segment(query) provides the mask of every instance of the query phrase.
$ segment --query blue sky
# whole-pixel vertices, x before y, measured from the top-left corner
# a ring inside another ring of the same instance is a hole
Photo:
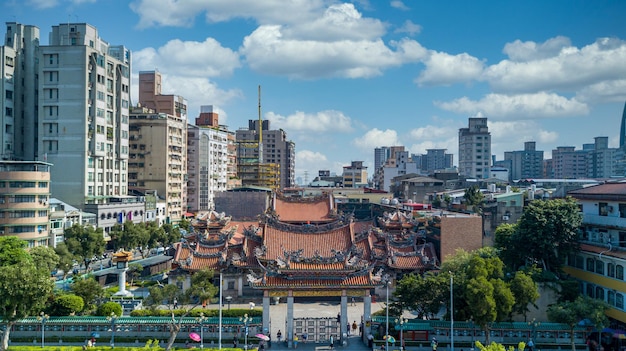
[[[321,168],[338,173],[353,160],[365,161],[371,175],[375,147],[403,145],[413,153],[425,153],[427,148],[447,148],[449,153],[458,154],[458,129],[467,126],[468,116],[487,116],[492,137],[492,153],[502,160],[504,151],[522,150],[524,141],[535,141],[547,158],[556,146],[581,146],[597,136],[609,136],[610,146],[617,147],[620,120],[626,99],[626,1],[537,0],[515,1],[477,1],[365,0],[350,2],[311,0],[5,0],[0,6],[0,19],[39,26],[44,45],[54,24],[83,21],[97,27],[101,38],[113,45],[124,45],[133,51],[133,84],[139,71],[157,69],[163,76],[163,93],[183,95],[188,101],[190,122],[197,116],[201,105],[214,105],[220,114],[220,122],[233,130],[248,126],[248,119],[257,119],[257,86],[262,85],[262,118],[270,120],[272,129],[282,128],[296,144],[296,177],[313,179]],[[137,98],[135,83],[132,97]]]

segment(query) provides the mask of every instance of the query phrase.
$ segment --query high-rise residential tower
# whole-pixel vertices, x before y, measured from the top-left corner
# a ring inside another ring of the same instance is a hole
[[[74,206],[83,209],[85,204],[106,203],[107,197],[127,195],[128,130],[130,99],[130,73],[131,55],[129,50],[122,46],[112,46],[98,36],[97,28],[85,23],[65,23],[53,27],[49,39],[49,45],[40,47],[38,98],[38,159],[54,164],[51,170],[51,191],[55,196]]]
[[[536,142],[532,141],[524,142],[524,150],[514,151],[508,151],[504,153],[504,160],[510,160],[509,180],[515,180],[531,178],[543,178],[543,151],[536,150]]]
[[[488,178],[491,164],[491,137],[487,123],[487,118],[479,117],[470,117],[468,127],[459,129],[459,171],[461,175],[474,178]]]
[[[37,122],[38,73],[39,61],[37,57],[39,50],[39,28],[31,25],[24,25],[14,22],[8,22],[6,28],[4,46],[0,46],[0,77],[4,77],[0,81],[0,127],[2,131],[0,134],[1,160],[26,160],[31,161],[37,158],[38,127]]]

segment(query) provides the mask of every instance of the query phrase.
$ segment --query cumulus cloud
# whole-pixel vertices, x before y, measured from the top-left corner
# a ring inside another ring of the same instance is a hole
[[[378,38],[385,33],[385,26],[381,21],[371,18],[363,18],[361,14],[356,9],[353,4],[345,3],[341,4],[330,5],[324,12],[323,15],[309,22],[300,23],[296,25],[285,26],[281,32],[285,39],[310,40],[326,42],[331,42],[337,40],[365,40]]]
[[[302,131],[318,133],[327,133],[332,132],[347,133],[353,130],[351,119],[339,111],[331,110],[327,110],[312,114],[308,114],[297,110],[295,113],[288,116],[284,116],[271,112],[266,113],[266,118],[271,121],[272,125],[278,128],[282,128],[286,130],[300,132]]]
[[[423,86],[432,85],[450,85],[455,83],[472,81],[479,78],[483,72],[485,66],[484,62],[466,53],[456,55],[452,55],[441,52],[433,52],[423,60],[425,68],[416,80],[418,84]]]
[[[619,80],[611,80],[593,84],[583,88],[577,92],[576,97],[579,101],[600,103],[605,102],[623,102],[626,98],[626,79]]]
[[[390,2],[390,6],[396,9],[402,10],[403,11],[407,11],[411,9],[405,5],[402,1],[398,0],[394,0]]]
[[[375,128],[368,131],[361,137],[353,140],[353,144],[357,147],[365,151],[373,151],[377,147],[393,145],[402,145],[398,138],[397,131],[388,129],[383,131]]]
[[[606,80],[626,79],[626,48],[626,42],[613,38],[601,38],[589,45],[579,48],[564,45],[566,41],[560,37],[539,45],[530,42],[509,44],[505,51],[511,56],[513,60],[504,60],[487,68],[482,79],[486,80],[496,92],[527,92],[541,90],[558,90],[571,92],[586,86],[600,83]]]
[[[537,43],[530,41],[523,42],[518,40],[512,43],[506,43],[503,51],[513,61],[527,61],[543,59],[557,56],[560,52],[563,49],[571,46],[571,42],[569,38],[561,36],[557,36],[557,37],[549,39],[542,43]]]
[[[556,142],[559,138],[558,132],[546,130],[535,121],[528,120],[516,121],[493,121],[489,120],[488,125],[492,138],[492,154],[498,155],[502,155],[507,151],[512,151],[523,150],[524,142],[533,141],[537,142],[537,150],[542,150],[541,145],[552,144]],[[545,156],[550,150],[543,150]]]
[[[521,94],[515,95],[493,94],[488,94],[480,100],[471,100],[466,97],[447,102],[435,102],[435,105],[445,110],[466,114],[472,114],[477,111],[482,111],[488,118],[493,119],[521,118],[526,119],[564,117],[575,115],[586,115],[589,111],[589,107],[575,98],[569,99],[554,93],[539,92],[534,94]]]
[[[138,27],[143,28],[155,26],[172,26],[187,27],[192,25],[196,17],[200,14],[204,14],[206,21],[211,23],[227,21],[237,18],[253,19],[262,24],[273,23],[301,23],[309,20],[324,9],[325,0],[294,0],[290,1],[276,0],[228,0],[194,1],[150,0],[136,0],[130,4],[130,8],[140,17]],[[290,15],[285,16],[286,12]]]
[[[412,36],[420,33],[422,29],[422,27],[418,24],[416,24],[409,20],[406,20],[402,25],[402,26],[396,29],[395,32],[398,33],[407,33]]]
[[[447,138],[452,137],[458,134],[458,128],[451,126],[438,126],[429,125],[413,129],[409,133],[409,137],[420,140],[437,138],[435,139]]]
[[[298,164],[315,164],[315,165],[327,163],[328,161],[327,157],[321,153],[313,151],[307,150],[304,150],[296,152],[296,159]]]
[[[381,75],[383,69],[400,65],[406,62],[412,61],[424,55],[426,51],[417,42],[407,39],[390,43],[396,50],[392,50],[381,40],[339,40],[331,42],[304,40],[284,39],[281,26],[262,26],[246,37],[240,51],[246,58],[248,64],[253,70],[267,74],[285,75],[291,78],[310,79],[322,77],[364,78]]]
[[[164,45],[156,49],[150,47],[137,51],[133,53],[133,64],[135,69],[140,70],[167,69],[168,73],[194,77],[200,76],[205,77],[213,77],[228,76],[232,74],[234,70],[240,67],[239,55],[230,49],[222,46],[214,38],[208,38],[203,42],[191,41],[171,40]]]

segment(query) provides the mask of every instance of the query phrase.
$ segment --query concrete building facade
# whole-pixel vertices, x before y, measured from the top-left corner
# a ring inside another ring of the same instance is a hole
[[[229,190],[229,179],[233,175],[229,171],[233,158],[231,144],[231,134],[225,127],[219,125],[217,113],[212,112],[211,106],[202,106],[200,116],[195,120],[196,125],[189,124],[187,128],[188,156],[187,210],[191,212],[215,210],[214,199],[215,193]]]
[[[130,51],[122,46],[112,46],[100,38],[95,27],[84,23],[69,23],[53,26],[48,46],[40,46],[40,59],[38,93],[38,158],[56,165],[51,170],[51,191],[58,198],[82,210],[85,204],[106,203],[109,196],[122,196],[127,195],[128,124],[130,101]]]
[[[163,196],[166,203],[166,223],[176,223],[181,220],[186,210],[187,178],[186,173],[187,153],[186,136],[187,138],[186,118],[165,113],[157,113],[144,107],[133,108],[130,114],[130,147],[128,169],[128,186],[140,190],[156,190],[159,195]]]
[[[367,167],[363,165],[363,161],[352,161],[350,166],[343,166],[343,171],[342,175],[343,181],[343,186],[347,188],[358,188],[367,186]]]
[[[0,161],[0,236],[15,236],[26,241],[28,247],[45,246],[50,245],[49,222],[50,178],[51,164],[37,161]]]
[[[487,118],[479,117],[470,117],[468,127],[459,129],[459,171],[462,175],[473,178],[488,178],[491,164],[491,137],[487,123]]]
[[[516,180],[530,178],[543,178],[543,158],[544,152],[536,149],[536,142],[532,141],[524,142],[524,150],[514,151],[508,151],[504,153],[504,160],[510,160],[510,178],[507,180]]]
[[[40,37],[39,28],[31,25],[24,25],[14,22],[7,22],[4,45],[0,47],[0,77],[4,77],[0,81],[0,121],[2,130],[0,134],[1,160],[22,160],[31,161],[37,159],[38,134],[37,113],[37,102],[39,78],[38,74],[39,62],[38,58]]]

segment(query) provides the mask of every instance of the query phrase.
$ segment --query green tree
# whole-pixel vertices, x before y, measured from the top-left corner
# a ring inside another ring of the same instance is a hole
[[[609,308],[605,302],[585,296],[579,296],[575,301],[565,301],[549,306],[547,310],[548,319],[553,322],[567,324],[570,329],[570,339],[572,351],[576,351],[574,336],[574,330],[583,319],[588,319],[596,329],[600,330],[608,324],[608,319],[604,312]]]
[[[402,311],[406,310],[415,311],[418,319],[427,318],[433,318],[440,310],[445,301],[442,299],[446,290],[447,292],[446,283],[442,277],[428,271],[422,276],[418,274],[410,274],[403,277],[397,284],[394,294],[400,306],[398,308]]]
[[[63,279],[67,279],[68,274],[69,274],[73,267],[74,259],[74,255],[70,253],[65,243],[61,243],[54,249],[59,258],[59,262],[57,266],[63,273]]]
[[[179,228],[175,227],[170,224],[165,224],[161,226],[165,233],[165,236],[159,239],[160,243],[164,246],[169,246],[174,243],[179,242],[182,236]],[[180,228],[188,231],[191,226],[190,221],[183,219],[185,220],[181,220]],[[185,227],[182,227],[184,223]]]
[[[109,301],[99,306],[97,313],[100,316],[111,316],[111,314],[114,314],[118,316],[121,316],[123,312],[123,308],[122,307],[119,303],[111,301]]]
[[[134,284],[134,280],[140,278],[143,272],[144,266],[139,263],[130,263],[128,266],[127,275],[130,279],[130,285],[133,286]]]
[[[209,300],[216,294],[218,289],[212,282],[214,275],[213,271],[204,269],[193,273],[190,286],[187,290],[183,290],[175,284],[159,285],[154,286],[149,289],[150,295],[143,302],[152,309],[156,309],[164,304],[169,311],[170,316],[168,323],[167,322],[170,335],[166,348],[169,351],[182,327],[182,321],[186,317],[196,308],[201,306],[202,301]],[[175,305],[178,305],[177,309],[177,313],[175,313]]]
[[[480,213],[482,204],[484,199],[484,196],[480,190],[479,187],[474,185],[470,187],[465,190],[464,198],[465,202],[467,208],[472,210],[473,212]]]
[[[77,277],[70,286],[70,291],[74,294],[81,297],[83,300],[85,309],[91,310],[96,303],[98,299],[104,296],[104,290],[100,284],[91,276],[87,276],[83,278]]]
[[[26,250],[26,242],[22,240],[15,236],[0,236],[0,266],[10,265],[30,260],[32,259]]]
[[[448,258],[441,266],[441,275],[448,281],[453,277],[454,311],[455,319],[462,320],[471,319],[489,335],[489,323],[507,320],[516,301],[509,285],[504,279],[504,264],[497,254],[497,250],[490,247],[485,247],[469,253],[459,249],[455,256]],[[447,292],[449,297],[450,291],[448,287]],[[447,298],[446,303],[451,299]]]
[[[54,299],[48,312],[50,315],[57,316],[65,316],[72,315],[76,313],[81,312],[84,308],[84,302],[82,297],[72,294],[62,294]]]
[[[50,272],[36,267],[31,256],[24,249],[25,243],[19,244],[15,237],[1,237],[0,242],[0,255],[4,255],[0,261],[0,314],[5,331],[2,336],[2,341],[0,345],[0,351],[7,350],[11,329],[19,319],[38,314],[44,307],[47,300],[53,289],[53,283],[50,279]]]
[[[522,271],[517,271],[510,283],[510,287],[515,299],[515,303],[513,306],[512,312],[523,315],[525,319],[529,309],[529,305],[532,305],[536,307],[535,303],[539,297],[539,288],[536,282],[532,278],[531,276]]]
[[[69,251],[82,261],[86,269],[88,269],[90,262],[94,256],[100,256],[104,252],[105,244],[102,227],[95,229],[91,226],[84,226],[79,224],[75,224],[64,231],[65,243]]]
[[[582,223],[582,218],[576,200],[571,198],[544,201],[540,200],[533,201],[526,207],[513,233],[507,239],[504,234],[496,240],[497,248],[504,249],[503,245],[507,245],[505,251],[506,260],[510,262],[510,266],[515,270],[520,267],[536,264],[546,270],[554,273],[558,273],[567,256],[579,250],[580,227]]]
[[[39,246],[32,248],[29,252],[31,256],[36,267],[50,273],[58,266],[59,261],[59,257],[56,253],[53,248],[46,246]]]

